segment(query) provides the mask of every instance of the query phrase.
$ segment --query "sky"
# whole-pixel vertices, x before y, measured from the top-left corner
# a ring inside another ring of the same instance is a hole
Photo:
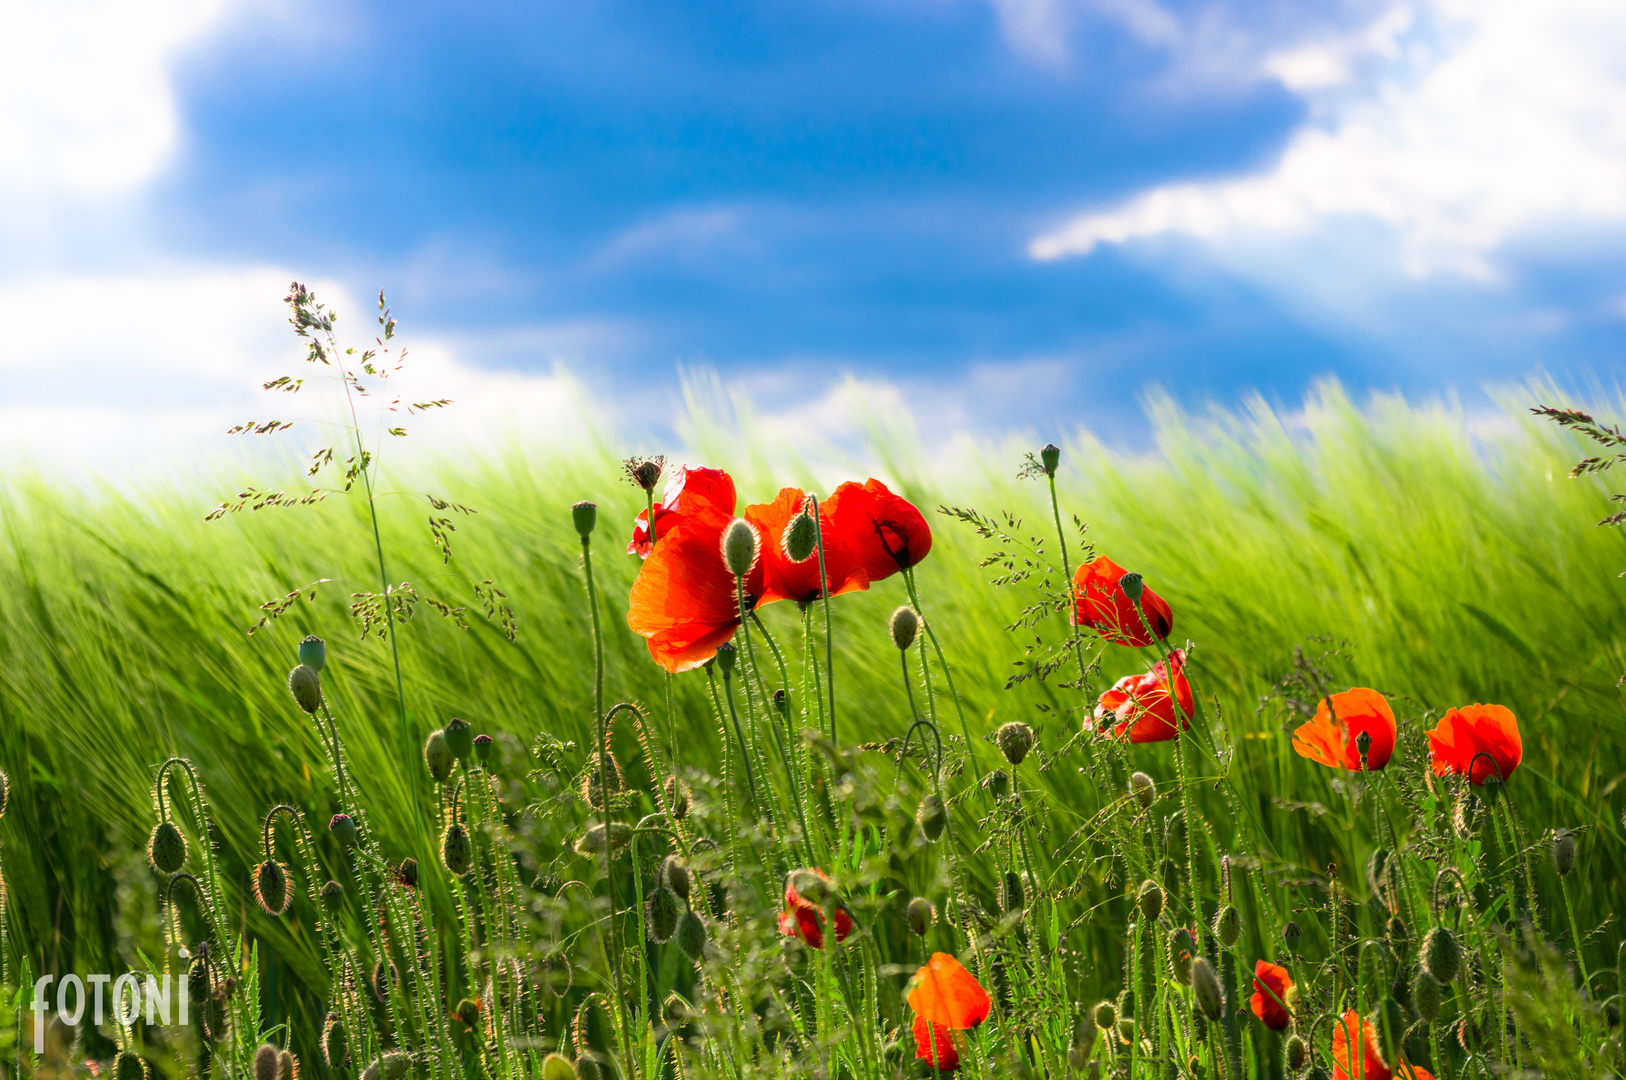
[[[1255,391],[1291,410],[1319,380],[1490,407],[1486,388],[1539,376],[1579,389],[1616,384],[1626,331],[1626,4],[1596,0],[1351,0],[1313,3],[1123,0],[783,0],[760,3],[380,3],[333,0],[0,0],[0,321],[0,462],[74,460],[108,471],[223,450],[225,425],[268,413],[261,382],[299,367],[281,299],[291,278],[311,283],[364,344],[379,289],[387,293],[420,380],[459,402],[464,433],[517,429],[548,440],[633,431],[654,450],[679,427],[686,391],[720,384],[765,427],[805,440],[861,428],[873,412],[902,415],[928,442],[957,433],[1090,431],[1131,450],[1149,443],[1148,394],[1231,406]]]

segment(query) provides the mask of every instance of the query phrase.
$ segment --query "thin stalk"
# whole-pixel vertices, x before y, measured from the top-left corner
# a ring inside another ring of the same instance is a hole
[[[1073,631],[1073,620],[1072,577],[1065,533],[1059,509],[1059,503],[1054,472],[1047,471],[1049,492],[1063,566],[1065,585],[1069,593],[1068,610],[1066,614],[1069,635],[1073,640],[1073,645],[1080,672],[1080,692],[1085,695],[1087,704],[1087,667],[1083,654],[1081,642]]]
[[[962,703],[953,682],[952,671],[944,655],[931,622],[924,613],[920,602],[912,568],[903,571],[907,593],[925,632],[932,645],[945,679],[949,695],[954,703],[965,741],[967,757],[971,762],[978,786],[982,787],[983,775],[974,752]]]
[[[808,508],[815,525],[815,549],[819,564],[821,592],[820,598],[824,610],[826,663],[826,681],[829,698],[829,731],[832,744],[837,744],[837,734],[833,669],[833,638],[828,581],[822,532],[822,518],[816,496],[809,496]]]

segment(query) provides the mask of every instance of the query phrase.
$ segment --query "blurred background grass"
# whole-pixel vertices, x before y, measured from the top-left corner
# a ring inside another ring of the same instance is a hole
[[[499,581],[520,620],[517,645],[474,613],[467,633],[423,610],[400,636],[414,739],[400,746],[387,644],[358,640],[345,612],[351,592],[378,588],[363,506],[337,499],[312,509],[262,511],[205,524],[203,514],[250,476],[229,478],[219,489],[62,490],[41,477],[9,476],[0,497],[0,759],[11,780],[11,807],[1,822],[10,946],[37,970],[118,971],[138,963],[132,949],[155,934],[155,877],[144,861],[155,766],[174,753],[196,761],[218,819],[220,852],[244,925],[265,944],[271,1019],[290,1014],[310,1038],[324,1010],[324,972],[306,924],[262,917],[247,890],[262,813],[280,801],[304,807],[319,830],[337,807],[314,732],[283,687],[299,638],[314,631],[329,639],[327,690],[389,852],[415,855],[407,771],[426,733],[455,714],[498,737],[515,779],[538,731],[582,742],[591,728],[591,648],[570,504],[587,497],[601,506],[595,559],[606,610],[609,696],[661,702],[662,677],[624,621],[626,591],[640,564],[621,550],[642,495],[623,480],[614,448],[586,447],[558,456],[515,451],[437,468],[419,484],[480,509],[457,533],[451,572],[427,544],[421,503],[389,503],[384,524],[392,578],[467,603],[465,574]],[[1574,884],[1583,929],[1607,920],[1626,889],[1620,817],[1626,746],[1621,734],[1626,536],[1592,526],[1609,511],[1607,478],[1567,479],[1581,449],[1572,438],[1524,415],[1528,395],[1511,395],[1498,422],[1382,397],[1357,406],[1331,385],[1289,418],[1262,406],[1196,417],[1154,402],[1158,454],[1125,460],[1080,437],[1065,442],[1060,489],[1102,553],[1137,571],[1175,607],[1175,639],[1191,638],[1198,690],[1237,739],[1236,786],[1260,818],[1283,878],[1337,863],[1357,896],[1368,837],[1348,829],[1333,773],[1295,757],[1278,719],[1255,713],[1261,696],[1291,667],[1294,646],[1320,634],[1348,644],[1333,670],[1339,686],[1370,685],[1391,696],[1404,719],[1470,702],[1503,702],[1520,717],[1526,761],[1511,790],[1532,837],[1551,826],[1588,827]],[[983,737],[1004,720],[1027,719],[1051,752],[1068,739],[1078,695],[1031,683],[1003,689],[1025,641],[1005,629],[1033,593],[989,586],[983,544],[964,526],[929,512],[936,543],[918,573],[924,610],[940,632],[984,762],[995,759]],[[884,621],[905,596],[896,578],[837,604],[837,680],[846,742],[900,736],[908,714]],[[1053,534],[1043,485],[1014,479],[1025,446],[982,447],[950,476],[908,441],[889,439],[871,449],[907,496],[928,512],[945,503],[1023,515],[1022,533]],[[744,501],[766,501],[782,483],[814,484],[809,462],[772,468],[752,436],[699,427],[690,436],[707,463],[732,469]],[[1035,775],[1061,837],[1101,805],[1101,783],[1069,759]],[[716,736],[701,674],[677,678],[677,723],[686,762],[714,768]],[[252,637],[257,605],[325,575],[339,578]],[[1105,649],[1097,689],[1145,662],[1129,649]],[[799,649],[796,613],[781,604],[762,613],[787,648]],[[1135,748],[1135,766],[1173,780],[1167,746]],[[1200,806],[1224,836],[1231,810],[1208,784]],[[1117,928],[1094,925],[1084,953],[1115,956]],[[1327,805],[1329,816],[1281,807],[1275,797]],[[621,752],[636,783],[643,774],[628,732]],[[1275,929],[1254,911],[1262,956]],[[1425,768],[1416,750],[1393,767]],[[1111,969],[1100,972],[1101,993],[1117,986]]]

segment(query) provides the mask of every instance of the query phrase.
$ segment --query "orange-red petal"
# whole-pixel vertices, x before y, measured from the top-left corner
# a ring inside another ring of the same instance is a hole
[[[1334,1065],[1333,1080],[1392,1080],[1392,1072],[1382,1063],[1374,1027],[1353,1010],[1348,1010],[1335,1024],[1332,1036],[1331,1053]]]
[[[956,1070],[960,1064],[960,1057],[950,1029],[933,1023],[917,1014],[911,1027],[917,1044],[917,1059],[940,1071]]]
[[[1094,714],[1097,730],[1134,743],[1157,742],[1175,739],[1179,730],[1190,728],[1195,703],[1190,684],[1183,671],[1184,650],[1172,650],[1169,658],[1173,668],[1174,696],[1170,697],[1168,681],[1168,664],[1160,660],[1146,674],[1126,676],[1099,697]]]
[[[848,545],[858,565],[868,582],[880,581],[923,560],[931,549],[932,535],[925,518],[915,506],[893,492],[881,481],[871,478],[862,485],[849,481],[838,486],[826,503],[838,542]]]
[[[669,475],[663,499],[655,508],[656,543],[685,518],[710,514],[722,516],[725,520],[733,516],[736,503],[736,493],[732,479],[725,470],[685,465]],[[653,550],[648,523],[649,515],[646,509],[635,517],[633,536],[627,551],[647,558]]]
[[[1152,644],[1154,631],[1158,639],[1166,639],[1172,629],[1172,608],[1150,588],[1142,588],[1141,604],[1145,619],[1119,585],[1127,571],[1109,558],[1102,556],[1080,565],[1074,575],[1074,621],[1076,625],[1091,627],[1109,641],[1127,646],[1144,647]]]
[[[821,597],[824,580],[828,582],[831,596],[868,588],[869,581],[848,543],[835,527],[827,503],[820,506],[819,518],[824,554],[823,579],[818,553],[799,563],[792,561],[784,550],[783,539],[786,527],[803,509],[809,497],[800,488],[782,488],[772,503],[747,505],[743,516],[759,529],[762,541],[761,562],[763,570],[763,584],[758,606],[780,600],[808,603]]]
[[[652,657],[669,671],[678,672],[698,666],[715,655],[717,648],[732,636],[740,622],[735,580],[723,564],[720,546],[722,531],[730,519],[710,507],[683,516],[668,532],[661,534],[633,585],[629,601],[628,625],[647,640]],[[747,605],[760,588],[760,567],[746,579]]]
[[[1250,1002],[1253,1013],[1269,1028],[1279,1031],[1285,1029],[1291,1021],[1292,1015],[1288,1005],[1294,984],[1287,969],[1260,959],[1255,968],[1254,990]]]
[[[829,877],[816,867],[791,872],[787,877],[785,891],[785,910],[779,917],[779,931],[787,936],[797,937],[811,948],[820,949],[824,948],[824,915],[822,907],[801,896],[794,885],[798,874],[811,873],[826,881]],[[853,922],[850,913],[838,903],[834,909],[833,919],[838,943],[846,940],[852,930]]]
[[[1380,770],[1391,759],[1397,738],[1397,724],[1391,708],[1382,694],[1367,688],[1353,688],[1322,700],[1314,717],[1295,731],[1292,745],[1300,756],[1334,768],[1359,771],[1361,766],[1357,740],[1362,732],[1372,736],[1367,758],[1368,770]]]
[[[1451,773],[1468,775],[1471,783],[1481,786],[1489,776],[1499,775],[1504,782],[1522,762],[1522,741],[1514,714],[1504,706],[1476,704],[1448,710],[1435,728],[1427,733],[1430,742],[1433,770],[1436,775]]]
[[[950,954],[939,952],[933,954],[926,965],[917,970],[907,1001],[916,1014],[951,1030],[968,1030],[982,1024],[991,1010],[991,999],[974,976]]]

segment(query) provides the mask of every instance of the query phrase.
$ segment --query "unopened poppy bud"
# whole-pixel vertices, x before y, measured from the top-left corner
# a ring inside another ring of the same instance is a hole
[[[1130,776],[1130,790],[1142,809],[1149,809],[1156,798],[1156,786],[1154,781],[1146,772],[1136,771]]]
[[[357,827],[353,819],[348,814],[340,813],[334,815],[330,821],[329,830],[344,848],[354,847],[357,841]]]
[[[996,798],[1000,798],[1008,793],[1010,777],[1003,769],[994,769],[983,779],[983,787]]]
[[[892,642],[901,651],[909,649],[915,640],[919,627],[918,615],[911,606],[905,605],[894,610],[889,623],[889,630]]]
[[[605,850],[607,834],[611,846],[618,849],[624,846],[631,839],[632,831],[630,826],[621,822],[614,822],[608,832],[603,824],[594,825],[588,829],[575,845],[575,851],[585,855],[596,854]]]
[[[934,842],[940,838],[944,831],[947,821],[947,815],[942,799],[935,794],[930,794],[921,800],[917,810],[916,821],[928,841]]]
[[[115,1057],[112,1070],[114,1080],[147,1080],[149,1074],[146,1063],[138,1054],[126,1050],[118,1053]]]
[[[793,563],[801,563],[813,556],[817,545],[817,525],[812,515],[804,509],[790,520],[782,535],[782,547],[787,558]]]
[[[597,1059],[590,1053],[584,1052],[579,1054],[574,1063],[573,1068],[578,1080],[607,1080],[605,1071]]]
[[[662,862],[657,877],[657,881],[674,892],[678,897],[687,902],[690,895],[692,879],[689,869],[678,855],[669,855]]]
[[[1425,1023],[1432,1024],[1440,1014],[1443,996],[1441,984],[1423,968],[1419,967],[1414,974],[1410,987],[1411,1004],[1420,1019]]]
[[[778,688],[771,694],[771,699],[776,711],[783,717],[789,717],[790,701],[788,690],[784,688]]]
[[[1185,927],[1179,927],[1172,932],[1169,941],[1169,961],[1171,972],[1176,980],[1183,985],[1191,985],[1191,967],[1196,954],[1196,943],[1191,930]]]
[[[441,849],[442,862],[446,869],[455,876],[460,877],[469,872],[472,865],[472,844],[469,834],[462,824],[454,822],[448,826],[442,836]]]
[[[1161,914],[1164,904],[1164,895],[1162,890],[1154,880],[1146,879],[1139,888],[1136,900],[1138,910],[1147,924],[1155,922]]]
[[[288,679],[288,688],[301,709],[309,714],[314,714],[321,704],[320,678],[317,672],[303,663],[291,669]]]
[[[1379,1054],[1383,1064],[1391,1069],[1399,1065],[1399,1053],[1407,1026],[1405,1014],[1399,1003],[1391,995],[1375,1007],[1369,1019],[1376,1034]]]
[[[707,941],[707,931],[703,920],[691,909],[680,918],[675,935],[678,948],[692,961],[697,962],[702,959]]]
[[[758,539],[756,531],[744,518],[734,518],[723,532],[721,543],[723,562],[729,573],[740,579],[749,573],[756,562],[758,552]]]
[[[1002,725],[995,731],[993,740],[1012,767],[1020,765],[1036,742],[1034,730],[1024,722],[1013,721]]]
[[[1304,1069],[1309,1059],[1309,1049],[1305,1039],[1296,1033],[1287,1038],[1284,1049],[1284,1067],[1289,1076],[1295,1075]]]
[[[691,1018],[692,1010],[679,994],[673,992],[668,995],[662,1004],[661,1014],[668,1027],[676,1027],[681,1025]]]
[[[467,761],[473,746],[473,728],[465,721],[459,718],[454,718],[442,729],[446,744],[453,757],[459,761]]]
[[[280,916],[288,909],[289,895],[286,869],[279,863],[273,860],[266,860],[257,867],[254,890],[257,900],[265,911],[272,916]]]
[[[253,1062],[253,1080],[278,1080],[278,1049],[270,1044],[263,1044],[256,1050]]]
[[[581,539],[586,541],[594,531],[596,524],[596,504],[590,501],[581,501],[574,504],[571,509],[573,524]]]
[[[1128,599],[1133,603],[1139,603],[1144,590],[1143,578],[1139,573],[1131,572],[1125,574],[1120,578],[1119,587]]]
[[[288,1050],[284,1049],[278,1055],[278,1069],[277,1074],[278,1080],[294,1080],[298,1075],[298,1067],[297,1058]]]
[[[396,975],[393,963],[386,966],[382,960],[375,964],[372,975],[372,987],[375,995],[380,1002],[387,1001]]]
[[[430,735],[426,741],[423,754],[426,766],[432,778],[438,783],[444,783],[451,775],[454,759],[448,746],[443,732],[438,730]]]
[[[489,767],[494,756],[494,739],[486,733],[475,736],[472,746],[475,759],[480,763]]]
[[[1061,451],[1054,443],[1045,445],[1040,452],[1041,463],[1047,475],[1054,476],[1058,465]]]
[[[1241,934],[1242,924],[1240,913],[1233,905],[1225,905],[1216,915],[1214,926],[1215,935],[1223,947],[1230,948],[1235,945]]]
[[[716,662],[725,680],[731,678],[737,659],[737,648],[730,642],[726,642],[718,647],[716,654]]]
[[[298,655],[300,664],[310,668],[319,675],[325,666],[326,652],[324,639],[315,635],[309,635],[300,642],[298,648]]]
[[[1002,877],[1000,885],[1000,900],[1002,908],[1007,912],[1024,909],[1026,900],[1024,887],[1021,876],[1014,871],[1007,871]]]
[[[1423,940],[1421,952],[1421,965],[1439,984],[1448,985],[1456,978],[1461,966],[1461,956],[1460,947],[1453,933],[1445,927],[1435,927],[1430,930]]]
[[[1121,1016],[1116,1027],[1116,1034],[1124,1045],[1133,1045],[1135,1040],[1136,1026],[1135,1021],[1132,1017]]]
[[[173,874],[178,872],[184,864],[187,856],[187,848],[184,836],[172,822],[166,820],[158,822],[149,838],[148,851],[149,859],[156,870],[165,874]]]
[[[917,896],[911,899],[905,909],[906,920],[912,932],[918,937],[924,937],[934,924],[937,916],[934,906],[926,898]]]
[[[1219,980],[1215,970],[1206,957],[1198,956],[1192,960],[1192,986],[1195,1000],[1202,1013],[1211,1021],[1217,1021],[1223,1013],[1223,997]]]
[[[1115,1028],[1117,1019],[1117,1010],[1115,1005],[1112,1001],[1103,999],[1093,1007],[1092,1014],[1094,1022],[1099,1030],[1110,1031]]]
[[[330,1068],[336,1069],[342,1067],[348,1057],[348,1045],[347,1034],[342,1018],[336,1013],[330,1011],[325,1021],[321,1038],[321,1047],[324,1059]]]
[[[416,859],[408,857],[403,859],[394,870],[394,875],[398,884],[409,889],[416,889],[419,883],[419,867]]]
[[[687,817],[689,809],[689,793],[687,787],[680,784],[675,777],[670,777],[665,782],[663,789],[666,802],[671,809],[673,818],[680,821]]]
[[[1403,958],[1409,946],[1409,933],[1405,923],[1397,914],[1391,917],[1386,924],[1386,937],[1391,949],[1398,958]]]
[[[672,938],[676,930],[681,910],[679,897],[673,889],[665,886],[659,886],[651,891],[645,903],[645,916],[648,936],[658,944],[663,944]]]
[[[1290,920],[1282,927],[1282,936],[1286,944],[1290,947],[1295,946],[1301,935],[1301,928],[1296,921]]]
[[[547,1055],[543,1062],[542,1071],[542,1080],[579,1080],[578,1074],[569,1059],[563,1055],[555,1052]]]
[[[1574,870],[1577,858],[1578,848],[1573,834],[1566,829],[1560,828],[1555,833],[1552,841],[1551,854],[1555,872],[1561,877],[1567,876]]]

